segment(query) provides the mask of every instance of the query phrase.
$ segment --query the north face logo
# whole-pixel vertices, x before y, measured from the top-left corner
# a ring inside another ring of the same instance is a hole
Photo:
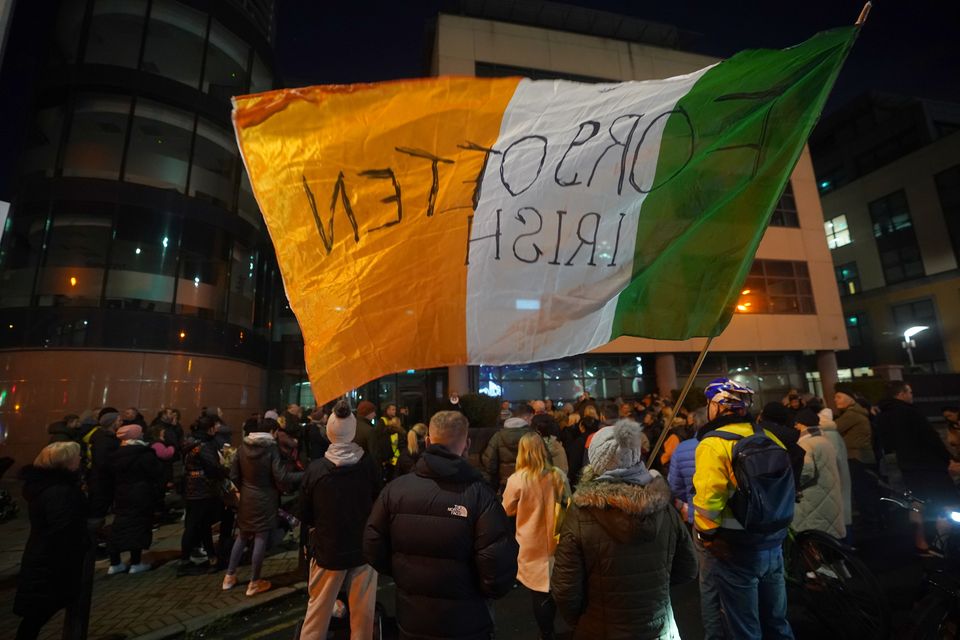
[[[452,515],[464,518],[468,517],[468,512],[467,508],[461,505],[456,505],[447,508],[448,512]]]

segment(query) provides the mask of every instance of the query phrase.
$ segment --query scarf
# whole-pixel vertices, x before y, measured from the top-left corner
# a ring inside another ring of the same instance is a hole
[[[364,451],[360,446],[352,442],[345,443],[332,443],[327,450],[324,457],[337,466],[347,466],[357,464],[363,455]]]
[[[645,486],[653,481],[653,476],[647,469],[643,461],[626,468],[616,468],[606,471],[595,479],[599,481],[616,482],[621,482],[634,485]]]

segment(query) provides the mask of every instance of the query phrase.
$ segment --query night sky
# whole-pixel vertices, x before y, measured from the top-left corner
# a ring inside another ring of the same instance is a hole
[[[282,0],[278,2],[277,48],[279,72],[286,86],[333,83],[365,82],[427,75],[431,43],[428,39],[427,23],[445,4],[439,1],[375,2],[318,2],[314,0]],[[839,79],[827,111],[864,91],[871,90],[960,102],[960,4],[954,0],[878,0]],[[782,48],[800,43],[818,31],[854,23],[863,3],[859,0],[812,0],[788,3],[779,0],[714,2],[675,0],[655,3],[619,0],[568,3],[632,16],[639,19],[670,24],[698,34],[689,50],[723,58],[745,48]]]

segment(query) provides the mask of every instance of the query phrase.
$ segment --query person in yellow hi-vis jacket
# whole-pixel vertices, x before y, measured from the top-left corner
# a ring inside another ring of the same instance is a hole
[[[787,606],[782,551],[782,544],[793,516],[795,491],[791,465],[784,446],[774,435],[758,426],[749,412],[754,390],[733,380],[719,377],[705,388],[709,421],[698,433],[693,482],[695,494],[693,500],[697,548],[701,551],[701,590],[705,637],[711,639],[728,637],[740,640],[793,639],[793,634],[786,617]]]

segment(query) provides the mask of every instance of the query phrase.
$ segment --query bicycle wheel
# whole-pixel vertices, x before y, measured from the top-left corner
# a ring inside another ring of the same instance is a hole
[[[909,637],[913,640],[951,640],[960,636],[960,612],[955,604],[947,594],[936,592],[928,595],[921,600],[918,606],[915,621],[911,628]]]
[[[883,591],[875,577],[851,549],[826,533],[811,530],[798,533],[795,540],[797,560],[793,570],[793,578],[799,585],[813,614],[841,638],[853,640],[859,638],[882,639],[888,637],[890,625],[890,614]]]

